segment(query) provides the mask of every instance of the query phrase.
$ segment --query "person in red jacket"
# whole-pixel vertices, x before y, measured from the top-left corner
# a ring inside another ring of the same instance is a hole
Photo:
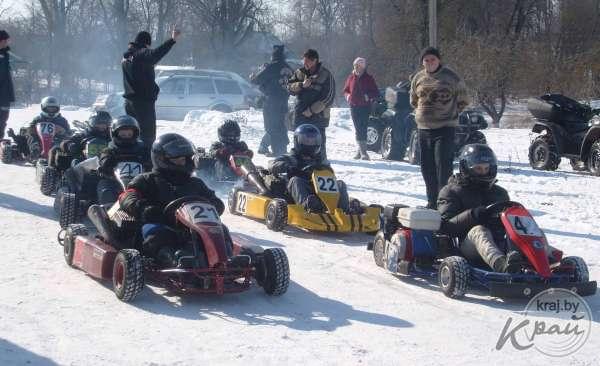
[[[353,63],[353,70],[346,80],[343,92],[347,101],[350,105],[352,118],[355,128],[356,139],[358,146],[358,151],[354,158],[357,159],[369,160],[367,149],[367,128],[371,107],[372,101],[379,96],[379,90],[373,77],[366,71],[367,67],[365,58],[357,57]]]

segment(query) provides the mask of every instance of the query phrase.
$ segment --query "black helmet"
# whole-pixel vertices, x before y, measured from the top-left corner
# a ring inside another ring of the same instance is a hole
[[[298,126],[294,132],[294,149],[297,154],[309,159],[319,159],[321,155],[322,136],[318,128],[311,124],[303,124]]]
[[[234,144],[240,141],[241,135],[241,131],[239,126],[237,122],[233,120],[226,120],[218,129],[218,135],[219,141],[225,144]]]
[[[185,173],[190,176],[194,168],[194,164],[192,158],[195,153],[195,149],[192,143],[184,137],[175,133],[168,133],[160,136],[153,144],[151,150],[151,158],[154,170],[172,173]],[[170,159],[179,158],[181,157],[186,157],[185,165],[174,164]]]
[[[112,118],[108,112],[104,111],[94,111],[88,119],[88,126],[90,133],[94,136],[98,137],[107,138],[110,136],[109,132]]]
[[[496,181],[497,169],[497,159],[492,149],[488,146],[484,144],[470,144],[463,147],[459,155],[459,168],[461,175],[468,179],[472,182],[488,188],[492,186]]]
[[[59,115],[60,109],[60,105],[57,98],[56,98],[52,96],[48,96],[44,98],[43,98],[41,102],[41,105],[42,115],[49,118],[53,118]]]
[[[110,134],[111,138],[115,145],[122,147],[126,147],[135,145],[137,143],[140,132],[139,124],[136,119],[128,115],[124,115],[119,117],[112,121]],[[134,132],[131,138],[123,138],[119,137],[118,132],[121,130],[127,128],[132,129]]]

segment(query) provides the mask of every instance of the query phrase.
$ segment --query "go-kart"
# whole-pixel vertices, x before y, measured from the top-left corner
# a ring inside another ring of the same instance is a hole
[[[178,258],[176,266],[165,268],[158,265],[153,258],[145,256],[136,244],[132,230],[140,230],[134,219],[121,210],[117,202],[107,213],[105,207],[98,205],[91,206],[88,215],[98,231],[98,235],[91,235],[86,227],[80,224],[69,225],[64,232],[64,237],[59,236],[59,242],[64,246],[64,257],[68,265],[82,270],[93,277],[102,280],[112,280],[114,292],[119,299],[126,302],[131,301],[142,291],[145,281],[178,293],[210,293],[219,294],[241,292],[249,289],[253,279],[269,295],[281,295],[286,292],[289,284],[289,264],[285,252],[279,248],[264,249],[258,246],[241,244],[230,237],[215,208],[201,197],[187,196],[173,201],[164,208],[164,217],[171,218],[169,225],[177,230],[185,240],[184,249],[190,254]]]
[[[392,205],[384,207],[384,228],[376,234],[374,242],[370,243],[368,248],[373,250],[375,263],[396,275],[404,275],[429,279],[437,279],[444,294],[451,298],[461,298],[471,286],[484,288],[490,296],[502,298],[527,298],[549,288],[566,288],[583,296],[595,294],[597,286],[596,281],[590,281],[586,263],[582,258],[573,256],[563,258],[563,253],[559,250],[549,251],[546,237],[533,218],[521,204],[511,201],[498,203],[488,206],[487,210],[501,228],[505,230],[507,242],[515,249],[519,251],[523,258],[520,270],[516,273],[503,273],[495,272],[481,260],[464,257],[460,250],[458,240],[438,233],[441,223],[441,217],[437,211],[408,207],[401,205]]]
[[[243,173],[239,170],[238,166],[252,160],[250,156],[246,154],[231,154],[226,164],[213,157],[202,148],[198,148],[196,153],[193,158],[195,167],[193,175],[202,179],[210,183],[235,183],[243,178]]]
[[[65,228],[70,224],[78,222],[80,218],[84,216],[86,211],[90,206],[98,201],[97,192],[97,187],[100,177],[97,171],[99,166],[98,157],[92,157],[79,163],[65,171],[61,184],[57,191],[54,203],[54,209],[58,216],[61,228]],[[143,165],[134,161],[124,161],[118,163],[113,172],[114,177],[119,183],[122,189],[125,189],[130,181],[136,176],[143,172]]]
[[[327,209],[322,213],[312,213],[305,210],[302,205],[295,204],[287,191],[286,178],[273,176],[266,170],[258,169],[247,161],[236,167],[245,177],[244,184],[233,188],[228,197],[228,208],[231,213],[265,221],[267,228],[276,231],[281,231],[288,225],[312,231],[335,232],[360,232],[373,233],[380,229],[380,215],[381,207],[373,205],[367,206],[356,199],[349,199],[351,203],[361,206],[353,213],[348,213],[338,207],[340,196],[339,186],[334,173],[329,167],[323,167],[312,170],[311,179],[314,191]]]
[[[0,142],[0,160],[7,165],[16,162],[28,162],[34,164],[39,160],[47,161],[49,152],[55,143],[56,127],[54,123],[50,122],[41,122],[36,125],[36,133],[39,140],[30,148],[26,137],[28,128],[22,127],[17,136],[11,128],[8,129],[7,134],[13,140],[5,139]]]

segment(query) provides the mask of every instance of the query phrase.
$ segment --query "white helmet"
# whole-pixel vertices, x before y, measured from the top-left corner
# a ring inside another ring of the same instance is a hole
[[[57,98],[56,98],[52,96],[49,96],[42,99],[41,104],[42,113],[45,117],[52,118],[57,117],[55,116],[59,115],[60,109],[60,105]]]

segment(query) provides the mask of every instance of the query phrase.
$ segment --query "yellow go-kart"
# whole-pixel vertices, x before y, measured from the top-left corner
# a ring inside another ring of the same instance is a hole
[[[339,186],[334,173],[330,168],[324,168],[316,169],[312,172],[311,181],[314,191],[327,209],[322,213],[307,212],[302,205],[295,204],[287,192],[286,179],[275,177],[265,170],[256,169],[250,161],[239,161],[239,168],[243,172],[245,179],[242,187],[234,187],[228,198],[228,208],[231,213],[265,221],[267,228],[276,231],[280,231],[289,225],[312,231],[333,232],[357,232],[376,233],[380,228],[380,218],[381,206],[373,205],[368,206],[361,202],[350,198],[350,202],[361,204],[358,213],[352,214],[344,212],[338,205],[340,198]]]

